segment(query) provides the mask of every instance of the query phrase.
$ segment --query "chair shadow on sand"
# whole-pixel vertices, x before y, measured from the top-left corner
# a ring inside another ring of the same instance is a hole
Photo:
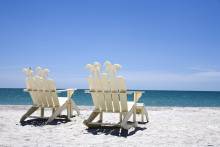
[[[134,135],[135,133],[139,131],[143,131],[147,129],[146,127],[140,127],[132,128],[128,130],[122,128],[111,126],[101,126],[103,127],[91,128],[85,129],[89,132],[87,133],[90,133],[94,135],[98,135],[102,134],[116,136],[121,137],[125,137],[126,139],[126,137]],[[147,124],[145,123],[141,123],[141,122],[138,124]]]
[[[32,118],[34,119],[29,119],[20,123],[22,127],[23,126],[29,125],[36,126],[41,126],[45,125],[48,119],[49,118]],[[55,119],[51,122],[46,125],[58,125],[64,123],[70,122],[70,120],[66,117],[68,116],[62,115],[60,116],[58,117],[60,118]]]

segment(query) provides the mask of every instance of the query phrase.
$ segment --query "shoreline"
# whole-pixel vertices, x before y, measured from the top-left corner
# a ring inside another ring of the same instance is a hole
[[[159,109],[172,109],[170,108],[175,109],[173,108],[182,109],[219,109],[220,111],[220,107],[211,107],[203,106],[205,107],[197,106],[199,107],[191,106],[145,106],[147,110],[148,109],[152,110]],[[33,105],[6,105],[0,104],[0,108],[5,107],[11,108],[15,107],[20,108],[28,108],[32,106]],[[78,105],[79,108],[88,110],[92,110],[94,107],[95,106],[87,105]]]
[[[57,121],[55,124],[40,126],[33,123],[37,119],[30,118],[25,125],[22,126],[19,122],[20,117],[24,114],[31,105],[0,105],[0,146],[87,146],[141,146],[145,145],[154,146],[220,146],[220,107],[146,107],[149,114],[150,122],[146,124],[139,124],[136,129],[132,128],[126,132],[116,129],[108,129],[104,128],[94,129],[89,129],[81,123],[88,117],[92,110],[92,106],[79,106],[81,111],[81,115],[71,118],[70,122]],[[116,122],[119,118],[119,114],[104,114],[104,121]],[[46,110],[45,115],[51,114],[51,110]],[[39,115],[38,110],[34,115]],[[140,120],[140,116],[137,116],[137,120]]]

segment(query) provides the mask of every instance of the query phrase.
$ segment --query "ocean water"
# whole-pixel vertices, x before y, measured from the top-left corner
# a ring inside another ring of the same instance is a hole
[[[164,106],[162,107],[170,106],[191,107],[220,107],[220,92],[208,91],[169,91],[149,90],[145,90],[139,102],[143,102],[146,106]],[[23,91],[23,89],[19,88],[0,88],[0,105],[28,105],[32,104],[31,98],[28,93]],[[72,98],[73,98],[77,105],[85,105],[89,106],[93,105],[91,96],[82,89],[78,90],[76,90]],[[132,94],[128,96],[128,100],[132,100],[133,95]],[[58,95],[61,96],[65,96],[65,92]]]

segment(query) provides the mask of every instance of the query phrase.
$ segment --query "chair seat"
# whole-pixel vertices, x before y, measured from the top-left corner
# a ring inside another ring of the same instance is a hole
[[[66,103],[66,102],[68,99],[68,97],[58,97],[59,103],[61,106],[65,103]]]
[[[144,103],[136,103],[136,113],[139,114],[143,111],[144,105]],[[128,110],[130,110],[134,104],[134,102],[129,101],[127,102],[128,108]]]
[[[128,101],[127,104],[128,105],[128,109],[130,109],[134,104],[134,102],[130,101]],[[136,103],[136,108],[140,107],[144,107],[144,103]]]
[[[144,106],[145,108],[144,103],[137,103],[136,106],[136,114],[140,114],[144,112]]]
[[[129,101],[127,102],[128,110],[129,111],[131,109],[134,104],[134,102],[133,101]]]
[[[139,107],[144,107],[144,103],[137,103],[136,106]]]

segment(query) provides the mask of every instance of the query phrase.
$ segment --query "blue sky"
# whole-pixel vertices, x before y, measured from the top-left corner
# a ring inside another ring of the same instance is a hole
[[[49,68],[51,77],[56,80],[58,87],[66,88],[64,87],[88,88],[86,78],[89,74],[85,67],[86,63],[91,63],[95,61],[103,62],[109,60],[114,63],[118,63],[122,65],[120,74],[126,77],[129,89],[152,89],[175,90],[220,90],[220,0],[144,0],[91,0],[71,1],[41,0],[37,1],[31,0],[0,0],[0,87],[24,87],[24,76],[22,72],[22,67],[33,67],[40,66]]]

